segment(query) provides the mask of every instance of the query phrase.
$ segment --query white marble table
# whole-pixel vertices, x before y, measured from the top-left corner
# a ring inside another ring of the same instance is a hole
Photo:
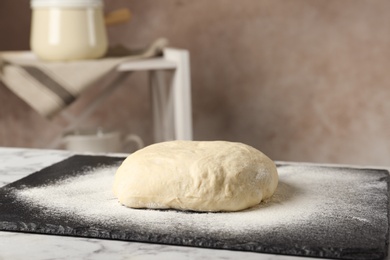
[[[128,242],[94,239],[47,235],[42,235],[8,232],[0,232],[0,260],[13,259],[95,259],[173,259],[237,259],[278,260],[290,259],[293,260],[303,260],[310,258],[255,253],[190,247]],[[0,148],[0,187],[5,185],[52,164],[60,161],[72,155],[72,153],[67,151],[53,150],[44,150],[13,148]]]

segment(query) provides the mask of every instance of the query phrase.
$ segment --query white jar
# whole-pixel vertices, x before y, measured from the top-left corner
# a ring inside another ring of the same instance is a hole
[[[31,35],[30,43],[32,51],[42,60],[55,61],[62,61],[88,59],[92,59],[102,57],[105,53],[107,49],[107,39],[103,13],[103,0],[31,0],[31,7],[33,10],[32,16]]]

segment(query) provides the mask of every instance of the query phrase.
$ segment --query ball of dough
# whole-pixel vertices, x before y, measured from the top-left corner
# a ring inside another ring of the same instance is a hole
[[[277,186],[278,176],[275,164],[264,154],[250,146],[240,143],[221,141],[169,141],[148,146],[128,156],[116,172],[113,188],[114,193],[121,204],[133,208],[144,208],[165,209],[170,208],[182,210],[203,211],[209,212],[213,211],[237,211],[251,207],[272,196]]]

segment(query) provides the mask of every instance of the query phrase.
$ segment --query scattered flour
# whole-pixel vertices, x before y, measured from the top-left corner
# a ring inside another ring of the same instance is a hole
[[[341,169],[331,170],[324,168],[305,166],[283,166],[278,168],[279,176],[279,185],[273,197],[257,206],[244,211],[227,213],[207,213],[185,212],[170,210],[159,210],[133,209],[120,205],[112,192],[112,185],[116,168],[103,168],[93,169],[83,175],[66,179],[55,184],[37,188],[27,188],[16,192],[17,197],[35,207],[41,207],[46,214],[73,216],[85,220],[92,220],[106,224],[136,224],[153,230],[161,228],[174,228],[181,225],[212,231],[224,230],[228,228],[230,232],[241,232],[259,227],[272,228],[282,225],[298,225],[314,218],[335,218],[340,216],[349,215],[356,221],[369,222],[370,217],[367,212],[374,214],[373,209],[367,209],[365,204],[359,204],[362,200],[359,196],[366,191],[370,191],[375,182],[376,188],[386,189],[385,182],[380,183],[372,177]]]

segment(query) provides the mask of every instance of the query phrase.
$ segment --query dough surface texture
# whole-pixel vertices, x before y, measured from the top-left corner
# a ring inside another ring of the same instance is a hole
[[[211,212],[224,211],[239,211],[257,205],[263,200],[272,196],[278,184],[278,176],[275,164],[265,155],[253,147],[240,143],[221,141],[169,141],[148,146],[128,156],[116,172],[114,181],[113,190],[120,203],[128,207],[135,208],[174,209]]]

